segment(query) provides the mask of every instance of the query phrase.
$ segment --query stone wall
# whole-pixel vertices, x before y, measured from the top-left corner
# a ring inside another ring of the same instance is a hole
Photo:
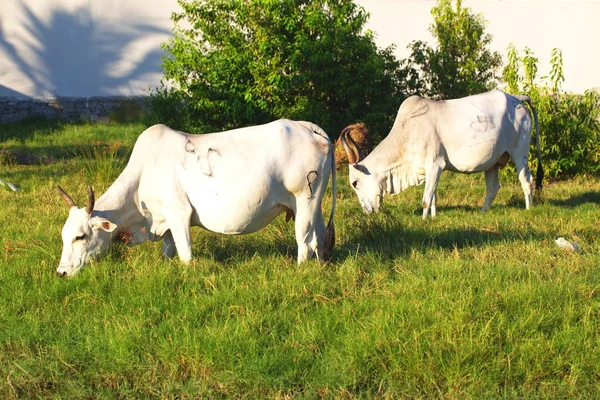
[[[66,97],[44,98],[26,98],[0,97],[0,122],[7,123],[32,118],[43,118],[56,119],[68,121],[81,120],[99,121],[106,122],[112,120],[132,120],[140,116],[143,109],[146,96],[114,96],[112,97]]]

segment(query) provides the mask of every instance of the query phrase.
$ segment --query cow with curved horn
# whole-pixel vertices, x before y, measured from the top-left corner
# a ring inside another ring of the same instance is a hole
[[[348,159],[348,157],[353,155],[346,152],[341,142],[341,138],[342,136],[351,138],[357,148],[363,156],[368,155],[373,148],[371,136],[372,136],[367,126],[363,123],[356,123],[348,126],[343,129],[341,134],[336,141],[335,144],[336,168],[339,170],[346,163],[353,164],[360,160],[354,159]]]
[[[87,206],[81,209],[62,188],[58,188],[70,211],[62,231],[63,249],[57,272],[60,276],[74,276],[90,260],[105,253],[112,242],[123,239],[130,245],[163,239],[162,254],[170,259],[177,253],[182,262],[186,263],[192,260],[190,226],[200,226],[212,231],[228,234],[246,234],[262,229],[281,213],[286,213],[286,220],[294,218],[299,264],[315,254],[322,262],[330,259],[335,240],[333,219],[335,208],[336,188],[334,148],[326,133],[317,125],[302,121],[279,120],[269,124],[210,134],[192,135],[173,130],[163,125],[152,126],[142,133],[136,142],[128,164],[119,177],[96,202],[90,185]],[[324,220],[320,206],[331,174],[333,197],[328,226]]]
[[[532,128],[532,117],[525,104],[529,105],[535,121],[538,165],[536,179],[536,189],[540,191],[543,178],[540,148],[538,115],[532,100],[526,96],[512,96],[499,90],[454,100],[435,101],[413,96],[405,100],[400,108],[390,133],[367,157],[363,156],[347,132],[342,132],[341,140],[350,160],[358,160],[349,164],[349,179],[366,214],[379,211],[384,195],[396,195],[409,187],[425,183],[423,199],[423,219],[427,219],[430,209],[432,218],[436,216],[436,189],[441,173],[445,170],[463,173],[484,172],[487,192],[481,212],[488,210],[500,187],[498,169],[507,163],[509,156],[513,159],[525,197],[525,206],[528,210],[532,201],[531,175],[528,165],[528,157]]]

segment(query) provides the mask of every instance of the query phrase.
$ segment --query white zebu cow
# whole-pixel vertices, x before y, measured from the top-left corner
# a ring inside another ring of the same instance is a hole
[[[176,250],[181,260],[186,263],[192,259],[190,226],[200,226],[212,231],[228,234],[244,234],[258,231],[284,211],[287,218],[295,218],[295,233],[298,246],[298,263],[303,262],[315,253],[320,260],[328,261],[335,241],[333,218],[335,209],[336,185],[333,147],[326,133],[314,123],[280,120],[268,124],[212,134],[192,135],[173,130],[163,125],[152,126],[142,133],[136,142],[130,159],[125,169],[104,195],[96,201],[90,185],[87,207],[79,209],[71,198],[59,187],[61,193],[70,208],[69,216],[62,230],[63,250],[57,273],[62,276],[73,276],[92,258],[103,254],[114,240],[124,240],[133,245],[149,240],[163,239],[162,253],[164,257],[173,258]],[[331,173],[333,189],[333,203],[327,229],[320,206]]]
[[[464,173],[485,172],[486,186],[486,196],[481,212],[486,211],[494,199],[500,187],[498,173],[499,167],[506,165],[509,155],[513,160],[525,195],[526,209],[529,209],[532,199],[531,175],[528,166],[528,156],[531,137],[532,120],[528,110],[523,103],[527,102],[532,110],[535,121],[538,162],[536,189],[540,189],[543,176],[539,143],[539,128],[537,112],[530,98],[526,96],[512,96],[499,90],[458,99],[443,101],[434,101],[415,96],[407,98],[401,106],[393,126],[387,137],[364,159],[346,130],[342,132],[341,139],[350,160],[358,160],[349,167],[350,181],[366,214],[379,211],[384,196],[397,194],[409,187],[425,182],[423,201],[423,219],[427,219],[429,208],[433,218],[436,214],[436,190],[440,174],[445,170]]]

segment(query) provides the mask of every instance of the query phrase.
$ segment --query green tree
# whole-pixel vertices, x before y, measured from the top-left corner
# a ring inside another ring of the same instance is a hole
[[[431,11],[434,21],[430,26],[429,31],[437,41],[437,47],[433,48],[423,41],[414,41],[408,46],[411,51],[411,57],[403,62],[408,73],[410,85],[412,92],[434,98],[446,99],[462,97],[487,91],[495,88],[497,79],[496,72],[502,63],[501,55],[497,52],[492,52],[487,48],[492,40],[492,35],[485,33],[486,21],[481,14],[473,14],[470,9],[462,7],[462,0],[456,0],[454,7],[451,0],[438,0],[436,4]]]
[[[150,107],[151,119],[192,131],[213,131],[267,122],[279,118],[303,119],[318,123],[333,137],[347,124],[358,121],[366,122],[374,131],[387,132],[403,98],[401,89],[402,75],[392,47],[381,50],[376,47],[372,33],[364,30],[369,15],[351,0],[177,0],[183,11],[172,15],[175,25],[173,38],[162,47],[169,54],[163,58],[164,84],[151,94]]]
[[[550,178],[580,174],[600,174],[600,94],[594,90],[586,91],[583,95],[564,92],[561,85],[564,81],[562,54],[561,49],[552,49],[549,75],[541,78],[543,83],[538,82],[538,60],[530,49],[526,47],[521,55],[512,43],[508,48],[507,57],[508,61],[503,70],[502,77],[508,91],[512,93],[524,93],[531,97],[538,110],[540,125],[540,134],[542,157],[546,176]]]

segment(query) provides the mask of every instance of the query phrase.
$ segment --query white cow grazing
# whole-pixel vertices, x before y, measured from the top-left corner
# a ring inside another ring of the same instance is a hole
[[[268,124],[211,134],[193,135],[173,130],[163,125],[152,126],[142,133],[135,144],[130,160],[121,175],[96,202],[90,185],[88,203],[85,208],[78,208],[73,200],[59,187],[61,193],[70,208],[69,216],[62,230],[63,250],[57,273],[61,276],[73,276],[92,258],[103,254],[114,240],[124,240],[133,245],[149,240],[163,240],[162,252],[164,257],[173,258],[176,250],[181,260],[186,263],[192,259],[190,226],[200,226],[212,231],[228,234],[245,234],[260,230],[285,211],[287,218],[295,218],[295,233],[298,246],[298,263],[304,262],[315,253],[321,261],[329,260],[334,243],[334,216],[336,192],[335,163],[333,146],[325,132],[314,123],[280,120]],[[333,189],[333,205],[326,229],[320,205],[331,173]]]
[[[509,155],[513,159],[525,195],[526,209],[529,209],[532,199],[531,175],[528,166],[528,157],[532,126],[532,119],[524,102],[528,103],[532,110],[535,121],[538,164],[535,189],[541,189],[543,174],[539,143],[539,128],[537,111],[529,96],[512,96],[499,90],[458,99],[443,101],[434,101],[415,96],[410,97],[403,102],[390,133],[364,160],[356,145],[346,131],[342,132],[341,139],[349,159],[359,161],[350,165],[349,172],[350,181],[358,197],[364,211],[368,214],[379,210],[384,196],[397,194],[409,187],[425,182],[423,201],[423,219],[427,218],[430,208],[432,217],[436,216],[436,188],[442,171],[447,170],[463,173],[485,172],[486,186],[486,196],[481,212],[486,211],[494,199],[500,187],[498,173],[499,168],[507,163]]]

